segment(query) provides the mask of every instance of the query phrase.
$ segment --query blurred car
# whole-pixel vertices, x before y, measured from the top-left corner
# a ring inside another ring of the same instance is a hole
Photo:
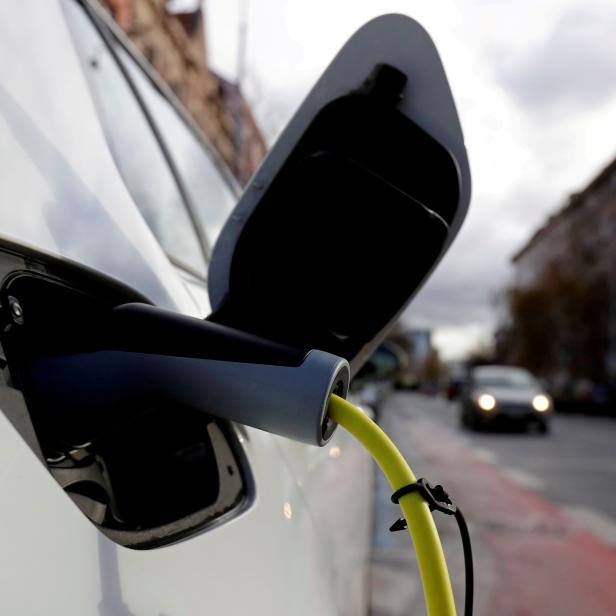
[[[548,433],[553,407],[552,400],[545,392],[537,380],[527,370],[517,367],[493,365],[484,365],[473,368],[470,372],[469,378],[461,397],[461,422],[463,426],[473,429],[484,427],[501,425],[507,423],[520,425],[526,428],[533,425],[543,434]]]
[[[445,396],[450,402],[459,398],[462,390],[463,384],[463,380],[458,378],[449,380],[449,382],[445,390]]]

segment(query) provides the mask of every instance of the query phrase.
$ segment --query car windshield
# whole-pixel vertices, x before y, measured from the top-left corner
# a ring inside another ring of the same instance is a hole
[[[476,384],[480,387],[503,387],[519,389],[524,389],[536,387],[537,383],[530,373],[521,369],[497,368],[483,368],[476,370],[473,374],[473,378]]]

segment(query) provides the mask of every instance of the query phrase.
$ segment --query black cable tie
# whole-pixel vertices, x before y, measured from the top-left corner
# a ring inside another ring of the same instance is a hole
[[[389,528],[390,532],[395,532],[405,530],[408,526],[405,518],[401,517],[392,524]]]
[[[442,485],[432,486],[425,478],[420,478],[415,482],[402,487],[394,492],[391,497],[393,503],[398,504],[401,497],[414,492],[418,492],[427,503],[429,507],[430,511],[438,511],[447,515],[455,515],[457,509],[453,504],[449,496]],[[393,532],[407,528],[405,518],[401,518],[390,527],[390,531]]]
[[[432,486],[425,478],[420,478],[414,483],[404,486],[393,493],[391,499],[393,503],[398,504],[401,497],[417,491],[427,503],[431,511],[439,511],[447,515],[454,515],[460,531],[463,549],[465,569],[465,616],[471,616],[473,611],[474,591],[474,573],[471,540],[467,525],[462,513],[452,502],[442,485]],[[393,532],[403,530],[408,527],[406,519],[402,517],[392,524],[389,530]]]

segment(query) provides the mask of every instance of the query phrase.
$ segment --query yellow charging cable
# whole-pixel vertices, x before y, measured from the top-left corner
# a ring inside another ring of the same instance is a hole
[[[456,609],[448,569],[438,533],[428,505],[418,492],[400,496],[399,502],[404,514],[417,557],[426,603],[428,616],[456,616]],[[397,491],[404,486],[417,482],[413,472],[395,445],[380,427],[359,409],[339,396],[332,395],[329,405],[329,417],[350,432],[370,452],[389,482],[393,491]]]

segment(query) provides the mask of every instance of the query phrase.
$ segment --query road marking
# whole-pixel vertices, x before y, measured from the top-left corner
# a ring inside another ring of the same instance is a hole
[[[540,490],[544,485],[544,481],[539,477],[519,469],[501,466],[498,462],[498,456],[493,451],[483,448],[475,448],[472,453],[481,461],[498,467],[504,475],[523,487],[534,490]]]
[[[502,468],[501,471],[509,478],[523,487],[534,490],[540,490],[544,485],[544,481],[539,477],[522,470],[513,468]]]
[[[483,448],[473,448],[473,452],[477,458],[479,458],[481,461],[494,464],[497,460],[497,455],[493,451]]]
[[[589,532],[611,546],[616,548],[616,520],[613,518],[601,512],[588,508],[576,506],[565,506],[561,508],[573,521],[578,526]]]

